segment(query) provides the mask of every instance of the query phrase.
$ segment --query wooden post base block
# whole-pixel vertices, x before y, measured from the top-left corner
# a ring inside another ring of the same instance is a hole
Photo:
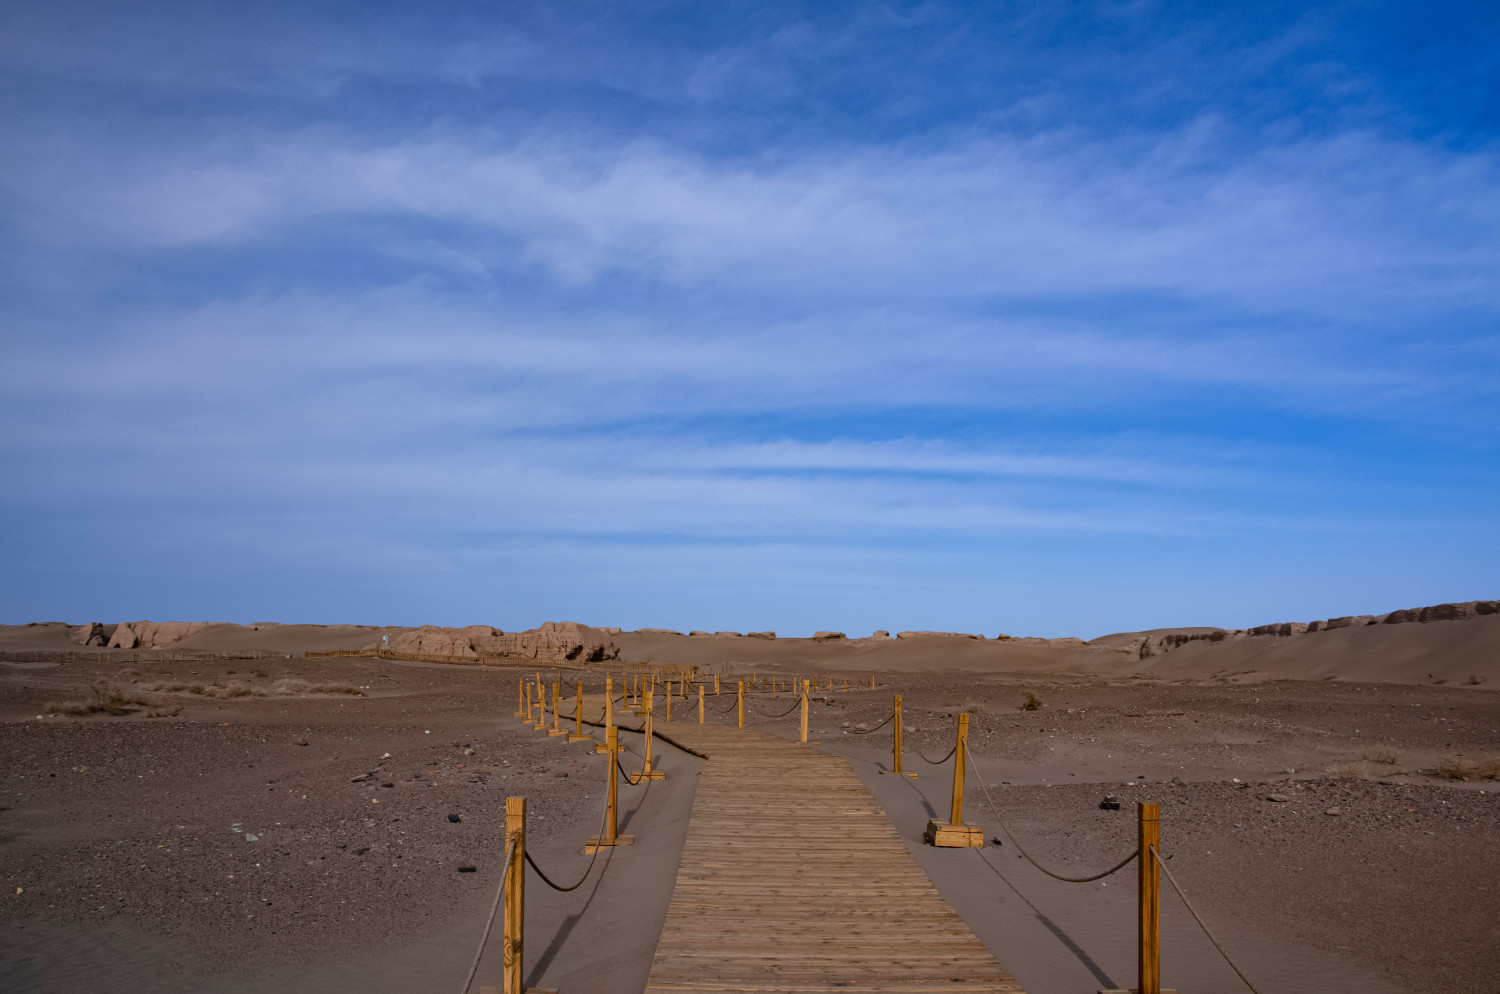
[[[586,741],[592,741],[592,735],[573,733],[567,733],[567,742],[572,743]]]
[[[548,729],[547,734],[550,737],[559,737],[568,734],[565,730],[559,729]]]
[[[936,847],[959,848],[981,848],[984,844],[984,835],[976,826],[964,824],[952,824],[929,821],[924,834],[924,841]]]
[[[632,846],[634,842],[634,835],[619,835],[612,839],[606,839],[600,836],[592,836],[585,845],[584,854],[591,855],[601,849],[619,846]]]
[[[666,776],[665,771],[658,769],[654,769],[647,771],[640,771],[630,774],[629,780],[633,784],[637,784],[643,781],[665,780]]]
[[[604,743],[596,743],[593,750],[595,754],[604,754],[608,752],[608,746]]]

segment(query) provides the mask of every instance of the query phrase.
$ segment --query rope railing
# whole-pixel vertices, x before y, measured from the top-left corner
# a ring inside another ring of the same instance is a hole
[[[774,720],[784,717],[799,709],[802,705],[799,697],[791,708],[779,714],[773,715],[768,715],[762,712],[756,712],[757,716]]]
[[[1138,852],[1133,851],[1113,867],[1100,873],[1082,877],[1069,877],[1055,872],[1037,862],[1021,845],[999,814],[977,765],[969,756],[969,765],[979,783],[992,816],[1001,829],[1022,856],[1035,867],[1048,876],[1063,882],[1074,883],[1086,883],[1101,879],[1119,871],[1137,858]]]
[[[863,735],[870,734],[878,730],[895,719],[895,712],[893,711],[889,716],[877,725],[871,728],[865,729],[847,729],[848,734]]]
[[[919,750],[913,748],[912,751],[916,753],[919,758],[931,765],[937,766],[945,764],[956,752],[958,748],[956,744],[953,749],[939,760],[933,760]]]
[[[496,915],[501,905],[514,853],[514,846],[507,843],[501,876],[497,887],[497,891],[479,942],[478,948],[467,975],[461,994],[469,994],[481,960],[489,939]]]
[[[1171,885],[1195,921],[1215,948],[1253,994],[1259,994],[1257,989],[1234,962],[1204,922],[1167,866],[1154,845],[1149,849]]]

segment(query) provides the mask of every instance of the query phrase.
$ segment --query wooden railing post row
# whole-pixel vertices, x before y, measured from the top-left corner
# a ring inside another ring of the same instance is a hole
[[[800,741],[805,744],[808,740],[809,706],[809,681],[805,680],[802,683],[802,690],[800,708]]]
[[[506,994],[523,994],[525,847],[525,831],[526,801],[525,797],[508,797],[506,801],[506,845],[511,851],[511,858],[503,870],[504,909],[503,928],[503,976],[502,991]]]
[[[520,718],[524,715],[526,710],[525,703],[525,683],[524,678],[518,679],[518,706],[516,711],[514,717]]]
[[[1160,961],[1160,870],[1153,848],[1159,848],[1159,803],[1138,803],[1139,856],[1139,909],[1138,928],[1139,950],[1138,987],[1141,994],[1161,994]]]

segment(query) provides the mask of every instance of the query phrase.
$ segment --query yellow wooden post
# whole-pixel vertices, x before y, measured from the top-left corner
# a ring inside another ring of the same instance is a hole
[[[705,723],[704,690],[704,686],[698,685],[698,716],[700,725]]]
[[[606,675],[605,688],[605,702],[604,721],[606,732],[614,727],[613,712],[613,680]],[[594,748],[595,753],[607,752],[609,747],[604,743],[598,743]]]
[[[526,798],[509,796],[506,800],[506,843],[511,852],[510,860],[503,870],[504,909],[503,930],[503,976],[502,991],[506,994],[523,994],[524,921],[525,845]]]
[[[774,675],[771,679],[770,683],[773,700],[777,698],[777,685],[778,681]]]
[[[950,824],[963,824],[964,787],[967,757],[966,744],[970,715],[962,712],[958,716],[957,740],[954,757],[954,772],[952,794],[950,809]]]
[[[953,756],[954,764],[953,791],[948,824],[929,821],[924,837],[930,844],[939,847],[969,847],[978,848],[983,846],[983,834],[977,827],[963,823],[964,780],[967,763],[967,742],[969,713],[960,713],[958,717],[957,740]]]
[[[605,747],[607,774],[607,790],[606,813],[603,834],[590,837],[584,849],[585,854],[591,854],[601,848],[613,846],[633,845],[633,836],[620,836],[617,830],[617,810],[618,792],[617,787],[619,746],[618,741],[618,729],[612,725],[606,729]]]
[[[804,679],[801,698],[800,741],[805,744],[808,740],[809,703],[809,682]]]
[[[668,680],[666,685],[665,708],[664,717],[666,721],[670,722],[671,718],[672,694],[672,681]]]
[[[558,737],[566,734],[565,730],[560,727],[560,707],[561,687],[560,680],[554,682],[552,690],[552,697],[553,713],[552,726],[547,733],[549,737]]]
[[[720,674],[716,673],[714,675],[714,696],[720,696]]]
[[[514,717],[520,718],[524,716],[526,712],[526,702],[525,683],[524,678],[518,679],[518,707]]]
[[[524,721],[528,723],[533,722],[532,688],[529,682],[523,681],[525,688],[525,716]]]
[[[663,770],[653,768],[653,712],[649,710],[645,714],[644,727],[644,756],[642,769],[631,776],[631,783],[638,783],[644,780],[664,780],[666,776]]]
[[[566,737],[569,743],[589,740],[593,737],[583,732],[583,722],[582,711],[584,704],[583,683],[581,679],[576,682],[575,730]]]
[[[880,772],[895,775],[902,775],[917,778],[917,774],[913,772],[904,772],[903,767],[903,726],[902,695],[896,694],[893,701],[893,769]]]
[[[1138,988],[1141,994],[1161,994],[1160,963],[1160,878],[1157,858],[1152,849],[1159,846],[1159,805],[1155,803],[1138,803],[1139,853],[1138,857],[1139,873],[1139,955]]]
[[[738,698],[737,702],[738,720],[738,727],[742,729],[744,726],[744,680],[738,681]]]

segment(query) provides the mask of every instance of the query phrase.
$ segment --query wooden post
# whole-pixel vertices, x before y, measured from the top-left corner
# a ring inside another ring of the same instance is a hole
[[[701,684],[698,687],[698,716],[700,725],[705,723],[704,688]]]
[[[954,762],[953,791],[950,809],[950,820],[947,824],[930,821],[924,834],[926,841],[937,847],[979,848],[983,846],[983,834],[977,827],[963,823],[964,780],[967,763],[967,742],[969,713],[959,713],[958,718],[957,739],[953,758]]]
[[[805,744],[808,740],[809,706],[809,682],[804,679],[802,689],[801,702],[800,733],[800,741]]]
[[[525,688],[525,713],[524,722],[529,723],[533,721],[532,689],[530,683],[523,680]]]
[[[518,707],[514,717],[520,718],[526,714],[527,707],[526,702],[525,683],[524,678],[518,679]]]
[[[582,680],[578,680],[576,684],[575,731],[566,736],[569,743],[581,741],[591,740],[592,736],[584,734],[583,727],[582,709],[584,704],[583,684]]]
[[[744,726],[744,680],[738,681],[738,698],[737,702],[738,720],[738,727],[742,729]]]
[[[509,796],[506,800],[506,844],[511,850],[510,862],[504,867],[503,974],[502,994],[523,994],[524,919],[525,849],[525,832],[526,798]]]
[[[602,834],[591,837],[585,847],[585,855],[592,854],[600,848],[625,845],[633,845],[633,836],[620,836],[617,830],[617,808],[618,792],[617,787],[619,746],[618,741],[618,729],[612,725],[606,728],[605,748],[607,772],[607,797],[604,829]]]
[[[658,769],[653,769],[652,761],[654,732],[653,731],[653,710],[648,709],[645,715],[643,728],[644,734],[644,756],[642,769],[631,775],[630,780],[634,785],[646,780],[665,780],[665,772]]]
[[[720,674],[716,672],[714,675],[714,696],[720,696]]]
[[[964,786],[967,757],[966,744],[970,714],[962,712],[958,716],[957,739],[954,756],[954,771],[950,815],[950,824],[958,825],[963,823]]]
[[[672,681],[668,680],[666,685],[667,691],[665,701],[665,708],[664,719],[670,723],[671,717],[672,695]]]
[[[553,717],[552,726],[547,733],[549,737],[558,737],[567,734],[560,726],[560,680],[554,682],[552,690]]]
[[[894,695],[893,710],[893,766],[891,770],[881,772],[896,775],[902,775],[917,778],[917,774],[913,772],[909,773],[903,770],[903,728],[902,695]]]
[[[613,713],[613,680],[607,676],[605,683],[605,703],[604,722],[607,736],[609,729],[614,728]],[[594,748],[595,754],[608,752],[608,746],[604,743],[597,743]]]
[[[1160,994],[1160,879],[1158,861],[1151,848],[1159,846],[1159,803],[1138,803],[1139,852],[1138,860],[1139,868],[1139,955],[1138,988],[1141,994]]]

